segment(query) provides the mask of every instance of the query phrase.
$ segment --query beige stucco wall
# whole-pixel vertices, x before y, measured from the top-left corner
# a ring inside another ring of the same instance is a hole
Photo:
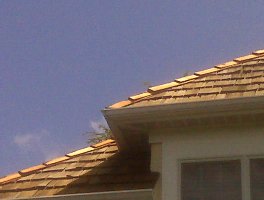
[[[152,143],[151,148],[151,165],[150,167],[152,172],[158,172],[160,175],[155,185],[153,192],[153,200],[161,200],[162,190],[162,144],[160,143]]]
[[[156,160],[152,161],[152,165],[158,166],[158,165],[162,166],[161,170],[162,174],[162,183],[159,190],[162,191],[162,200],[180,200],[180,163],[184,160],[196,160],[220,158],[220,159],[233,158],[241,158],[249,156],[264,156],[264,127],[243,126],[243,128],[239,127],[229,127],[216,128],[202,128],[198,129],[194,128],[190,130],[177,130],[173,129],[155,130],[150,133],[150,142],[155,150],[157,144],[162,144],[162,150],[158,153],[162,152],[162,158],[158,161],[162,163],[157,164],[158,156],[152,155]],[[247,194],[243,194],[243,199],[248,199],[249,195]],[[152,153],[156,155],[158,151],[153,150]]]

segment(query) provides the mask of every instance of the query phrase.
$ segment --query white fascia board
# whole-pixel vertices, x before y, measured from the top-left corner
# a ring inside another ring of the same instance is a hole
[[[113,191],[105,192],[91,193],[77,194],[59,195],[42,197],[24,198],[18,200],[21,200],[31,199],[44,200],[136,200],[134,199],[141,200],[153,200],[152,193],[152,189],[142,189],[140,190],[133,190]]]
[[[116,109],[106,109],[102,111],[107,121],[111,121],[112,123],[133,122],[139,122],[158,120],[157,117],[158,115],[160,120],[173,119],[185,119],[199,117],[204,116],[208,117],[213,116],[219,116],[239,114],[248,113],[264,113],[264,96],[255,96],[253,97],[245,97],[229,99],[211,100],[207,101],[191,102],[182,103],[166,104],[150,106],[134,107],[128,107]]]

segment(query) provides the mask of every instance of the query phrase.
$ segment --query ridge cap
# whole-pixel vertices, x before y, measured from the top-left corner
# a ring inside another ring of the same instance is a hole
[[[219,64],[218,64],[213,67],[203,70],[193,73],[195,74],[185,76],[178,78],[171,82],[161,84],[154,86],[148,88],[147,91],[128,97],[128,100],[121,101],[106,107],[108,109],[116,109],[126,107],[132,104],[140,101],[152,95],[154,95],[165,90],[176,86],[176,87],[184,84],[194,80],[198,78],[200,78],[212,73],[215,72],[232,67],[233,67],[238,64],[241,64],[245,62],[256,58],[264,55],[264,49],[260,49],[254,51],[250,54],[235,58],[232,60]],[[125,102],[127,103],[122,103]]]

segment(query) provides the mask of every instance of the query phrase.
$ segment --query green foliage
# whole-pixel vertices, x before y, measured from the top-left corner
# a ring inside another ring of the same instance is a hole
[[[113,136],[111,131],[109,127],[106,125],[102,123],[100,123],[96,129],[96,130],[86,132],[86,133],[89,137],[87,142],[88,142],[89,145],[92,145],[103,141],[109,139],[113,139]],[[151,87],[151,83],[147,81],[146,81],[142,84],[148,88]],[[191,71],[185,71],[183,75],[183,76],[187,76],[193,74]]]
[[[89,135],[88,144],[91,145],[101,142],[108,139],[113,139],[113,137],[112,132],[108,126],[101,124],[99,124],[98,127],[99,130],[96,130],[87,132],[85,133]]]

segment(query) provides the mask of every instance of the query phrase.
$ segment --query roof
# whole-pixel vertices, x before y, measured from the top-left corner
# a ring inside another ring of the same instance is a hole
[[[149,189],[153,187],[158,174],[151,173],[149,168],[150,156],[145,152],[138,154],[123,154],[118,151],[115,141],[110,139],[95,145],[81,149],[44,163],[39,165],[28,168],[7,176],[0,179],[0,198],[8,198],[12,199],[17,198],[25,198],[57,195],[83,193],[126,190],[141,189]]]
[[[110,109],[129,107],[136,107],[169,104],[188,102],[203,101],[234,98],[258,96],[260,95],[264,95],[264,50],[259,50],[248,55],[236,58],[231,61],[217,65],[212,68],[197,72],[191,75],[176,79],[171,82],[149,88],[146,92],[129,97],[128,100],[119,102],[108,107]]]

